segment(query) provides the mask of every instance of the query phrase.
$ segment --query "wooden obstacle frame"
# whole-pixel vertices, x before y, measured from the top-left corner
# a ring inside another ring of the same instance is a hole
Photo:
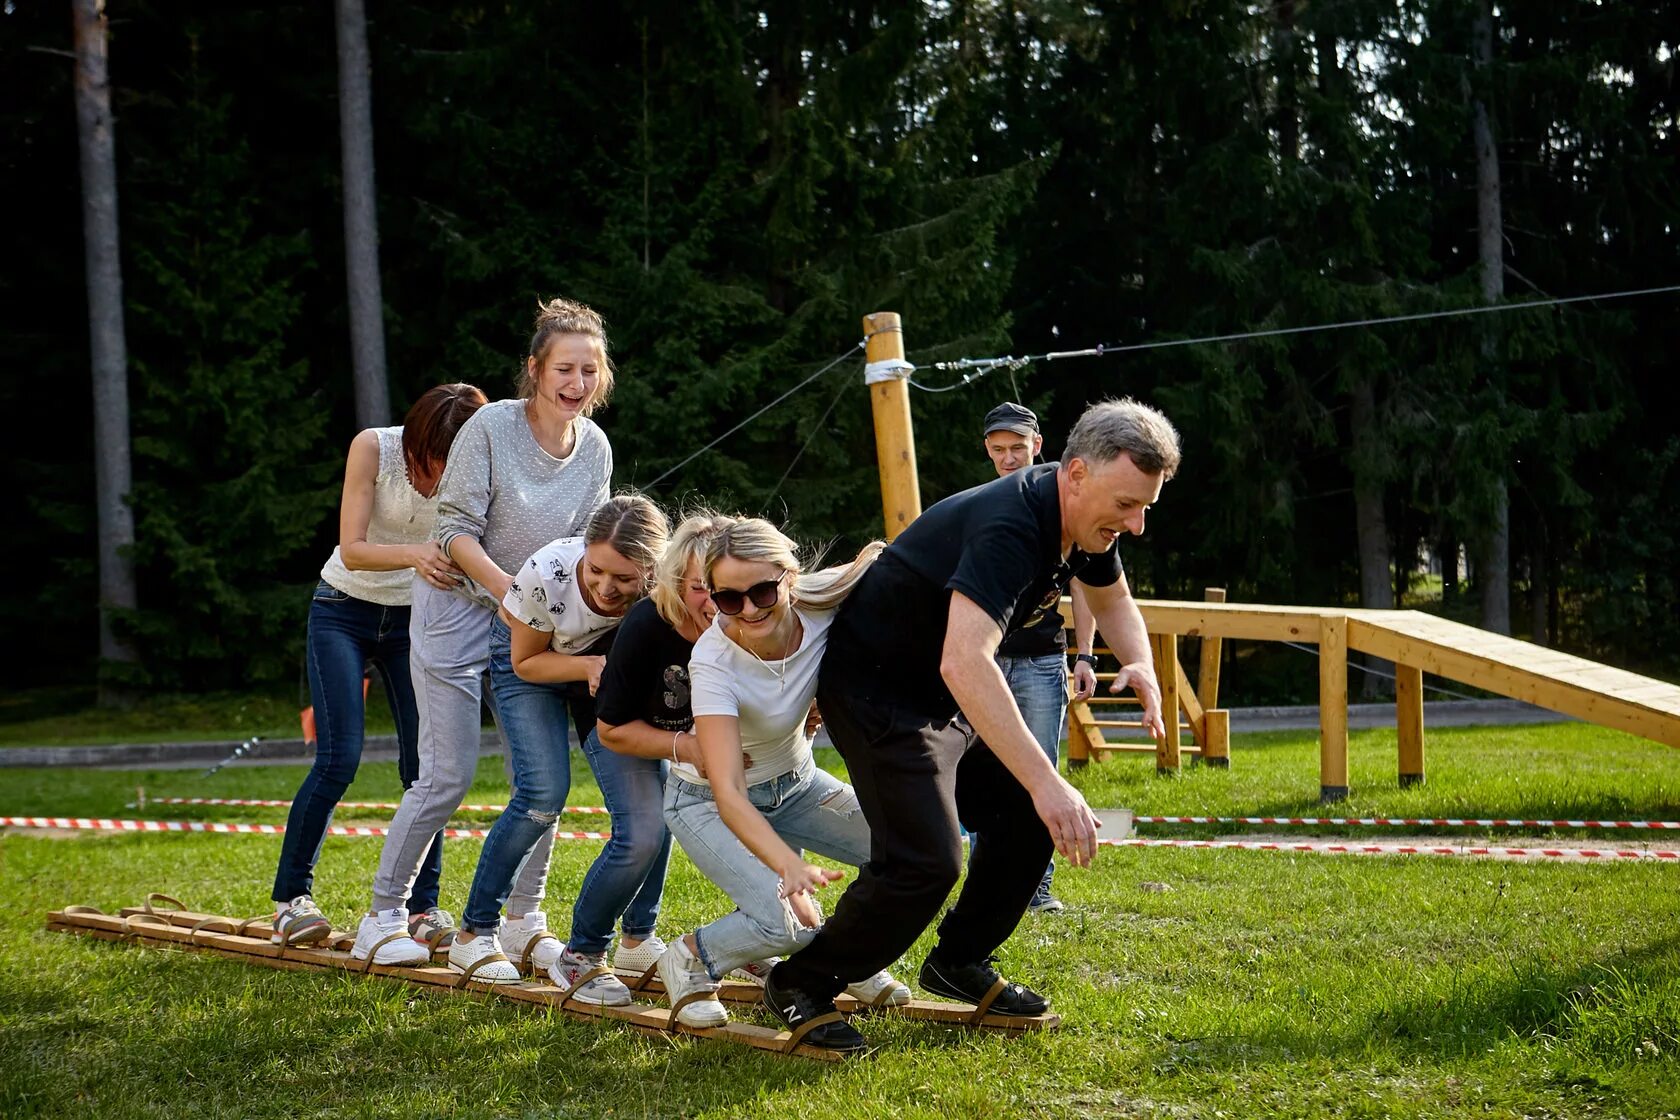
[[[744,1045],[771,1053],[827,1061],[839,1061],[851,1055],[802,1042],[805,1032],[833,1019],[819,1016],[792,1032],[733,1020],[717,1027],[691,1027],[677,1020],[671,1008],[638,1001],[624,1007],[604,1007],[571,999],[565,990],[537,978],[509,985],[479,981],[437,962],[447,951],[433,945],[433,964],[414,966],[386,966],[352,958],[349,951],[355,939],[350,932],[334,931],[320,945],[292,946],[273,944],[270,916],[243,919],[192,911],[171,896],[154,893],[140,907],[128,907],[113,916],[90,906],[67,906],[47,914],[46,929],[93,938],[203,953],[258,966],[288,970],[344,971],[396,980],[429,992],[498,997],[579,1020],[610,1021],[646,1034],[670,1037],[685,1035]],[[1056,1013],[1026,1018],[990,1013],[990,1004],[1006,986],[1000,980],[978,1005],[939,1000],[912,1000],[906,1004],[871,1007],[845,994],[834,1001],[839,1015],[888,1015],[1013,1035],[1055,1028],[1062,1022]],[[716,996],[720,1001],[738,1006],[761,1004],[764,989],[756,983],[725,981]],[[665,995],[655,970],[640,974],[618,974],[638,997]],[[517,963],[528,976],[537,972],[528,958]]]

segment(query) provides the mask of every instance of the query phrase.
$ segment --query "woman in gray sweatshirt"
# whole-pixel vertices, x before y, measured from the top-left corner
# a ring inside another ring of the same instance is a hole
[[[480,745],[480,707],[493,639],[508,644],[506,627],[497,623],[496,610],[520,564],[552,539],[580,535],[591,512],[609,496],[613,456],[606,435],[588,416],[608,398],[614,380],[603,322],[592,308],[557,298],[540,306],[519,397],[484,406],[463,426],[451,450],[440,488],[437,540],[465,577],[459,589],[444,592],[416,580],[410,627],[411,665],[419,715],[420,778],[404,793],[383,848],[369,912],[361,923],[351,956],[384,965],[425,963],[432,947],[449,943],[453,919],[410,935],[407,901],[431,837],[459,807],[474,778]],[[519,875],[508,901],[502,943],[516,953],[546,926],[541,908],[553,834],[552,826]]]

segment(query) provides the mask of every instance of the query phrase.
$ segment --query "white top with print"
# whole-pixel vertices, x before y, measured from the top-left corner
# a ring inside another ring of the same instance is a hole
[[[617,627],[623,616],[605,616],[591,610],[584,599],[576,573],[586,549],[583,537],[570,537],[555,540],[541,548],[513,573],[513,581],[501,604],[510,615],[533,629],[550,633],[550,649],[563,654],[575,655],[586,649],[604,633]]]

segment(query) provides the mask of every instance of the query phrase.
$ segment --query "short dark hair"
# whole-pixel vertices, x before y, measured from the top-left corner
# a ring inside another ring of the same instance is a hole
[[[456,435],[469,417],[487,402],[484,393],[474,385],[463,383],[437,385],[423,393],[404,417],[402,443],[405,460],[411,476],[428,463],[444,464]]]

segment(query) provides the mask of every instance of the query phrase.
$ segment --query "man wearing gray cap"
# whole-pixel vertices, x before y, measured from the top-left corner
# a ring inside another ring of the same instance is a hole
[[[1005,635],[998,649],[997,662],[1029,730],[1055,767],[1066,720],[1068,702],[1065,628],[1058,610],[1042,614],[1035,625]],[[1005,402],[992,409],[983,420],[983,445],[1000,478],[1033,464],[1044,442],[1035,413],[1016,402]],[[1094,621],[1077,581],[1070,588],[1079,654],[1075,666],[1075,700],[1087,700],[1095,691]],[[1051,913],[1063,911],[1066,905],[1051,893],[1054,864],[1051,860],[1027,909],[1034,913]],[[973,843],[982,845],[986,841],[977,835]]]

